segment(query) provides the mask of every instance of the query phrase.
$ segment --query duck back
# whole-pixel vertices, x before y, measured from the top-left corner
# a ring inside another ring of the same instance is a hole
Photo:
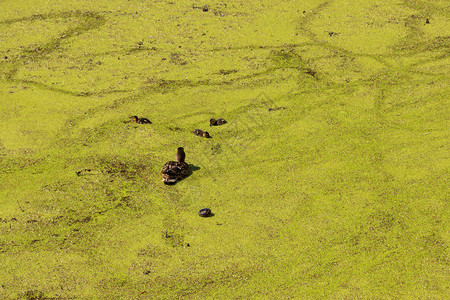
[[[177,182],[183,179],[189,175],[190,171],[189,165],[185,162],[169,161],[163,167],[161,174],[162,181],[167,184],[172,184]]]

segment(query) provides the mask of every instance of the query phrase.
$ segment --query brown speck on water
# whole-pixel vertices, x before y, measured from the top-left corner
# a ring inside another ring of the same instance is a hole
[[[430,22],[428,18],[427,17],[425,24],[430,24]]]
[[[273,111],[282,110],[286,109],[286,107],[276,107],[274,108],[269,108],[269,112]]]
[[[316,75],[317,73],[317,72],[309,68],[307,68],[305,73],[317,79]]]
[[[331,31],[327,33],[330,35],[328,36],[332,37],[340,34],[336,32]]]
[[[229,74],[238,72],[238,70],[234,69],[229,70],[221,69],[220,68],[219,73],[222,75],[227,75]]]

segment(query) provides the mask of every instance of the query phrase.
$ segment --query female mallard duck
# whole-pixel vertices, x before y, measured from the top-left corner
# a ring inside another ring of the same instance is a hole
[[[129,118],[133,119],[131,120],[134,122],[138,124],[152,124],[152,123],[149,119],[145,118],[138,118],[137,116],[133,116]]]
[[[227,121],[226,120],[222,118],[216,119],[212,118],[211,120],[210,118],[210,126],[217,126],[222,125],[227,123]]]
[[[170,161],[165,164],[161,173],[162,181],[166,184],[174,184],[188,176],[190,172],[190,167],[185,161],[185,153],[183,148],[179,147],[177,150],[177,154],[176,157],[177,161]]]
[[[198,129],[196,129],[191,133],[193,133],[198,136],[206,138],[212,138],[209,134],[208,132]]]

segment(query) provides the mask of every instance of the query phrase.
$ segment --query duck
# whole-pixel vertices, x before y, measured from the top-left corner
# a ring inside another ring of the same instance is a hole
[[[176,161],[168,161],[163,167],[161,173],[162,181],[166,184],[174,184],[179,181],[187,177],[190,173],[190,169],[189,165],[185,161],[185,153],[183,147],[178,147],[176,157]]]
[[[204,209],[201,209],[198,213],[200,217],[208,217],[212,215],[211,209],[207,208],[202,208]]]
[[[131,120],[134,122],[138,124],[152,124],[152,123],[149,119],[145,118],[138,118],[137,116],[133,116],[129,118],[133,119]]]
[[[227,123],[227,121],[225,119],[221,118],[218,119],[212,118],[210,120],[210,126],[217,126],[222,125]]]
[[[196,129],[191,133],[193,133],[198,136],[206,138],[212,138],[209,134],[208,132],[198,129]]]

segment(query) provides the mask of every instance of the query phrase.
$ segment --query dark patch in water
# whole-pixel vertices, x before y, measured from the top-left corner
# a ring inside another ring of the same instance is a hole
[[[227,75],[229,74],[238,72],[238,70],[236,69],[224,70],[226,69],[220,69],[219,72],[222,75]]]

